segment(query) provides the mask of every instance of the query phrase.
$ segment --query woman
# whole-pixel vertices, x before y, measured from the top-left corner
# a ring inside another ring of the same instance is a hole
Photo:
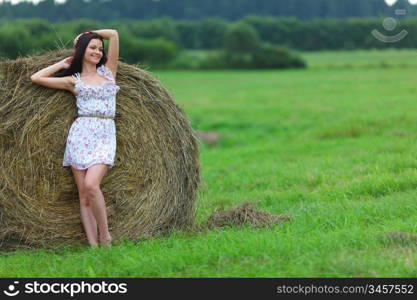
[[[90,246],[97,247],[99,242],[102,247],[111,247],[111,237],[109,232],[105,202],[100,187],[101,181],[109,168],[114,165],[116,146],[116,131],[114,121],[116,103],[115,98],[120,87],[115,83],[119,52],[119,40],[117,31],[110,29],[83,32],[74,39],[74,55],[41,70],[31,76],[31,80],[35,83],[50,88],[69,90],[75,96],[78,109],[78,117],[72,124],[68,134],[63,163],[63,167],[71,167],[72,172],[79,192],[81,217],[85,232]],[[103,38],[109,40],[108,57],[104,50]]]

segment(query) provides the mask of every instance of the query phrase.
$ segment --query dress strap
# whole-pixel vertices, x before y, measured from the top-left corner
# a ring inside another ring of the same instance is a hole
[[[103,64],[99,67],[97,69],[98,73],[104,76],[109,80],[114,83],[115,83],[115,79],[114,79],[112,71]]]
[[[80,77],[80,73],[76,72],[78,73],[74,73],[72,76],[76,78],[75,86],[74,86],[75,88],[75,90],[78,94],[79,90],[79,86],[82,85],[83,82],[82,81]]]

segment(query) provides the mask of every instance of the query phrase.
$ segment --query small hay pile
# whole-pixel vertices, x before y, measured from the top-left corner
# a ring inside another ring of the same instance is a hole
[[[0,67],[0,248],[18,247],[35,248],[41,246],[82,245],[87,243],[80,219],[78,191],[70,169],[62,167],[66,138],[77,111],[74,96],[68,91],[44,88],[31,82],[30,75],[73,54],[70,50],[63,49],[49,52],[36,57],[21,57],[15,60],[2,60]],[[195,222],[195,200],[200,180],[198,146],[196,136],[183,112],[173,101],[166,89],[152,76],[134,66],[120,62],[116,81],[121,88],[117,96],[116,118],[117,146],[115,165],[104,177],[101,186],[107,205],[110,231],[115,241],[123,239],[135,240],[165,233],[173,228],[186,228]]]
[[[250,225],[257,228],[262,227],[267,227],[276,224],[291,220],[289,216],[285,214],[277,215],[271,214],[257,209],[253,207],[253,204],[248,202],[240,204],[230,209],[226,210],[218,210],[211,215],[208,219],[206,223],[206,228],[211,229],[219,227]]]
[[[417,235],[405,232],[388,232],[390,233],[385,233],[383,236],[383,241],[388,244],[394,244],[403,246],[410,245],[417,245]]]

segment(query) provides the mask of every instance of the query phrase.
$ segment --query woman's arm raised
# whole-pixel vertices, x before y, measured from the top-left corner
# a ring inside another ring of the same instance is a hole
[[[72,57],[68,57],[52,65],[40,70],[32,75],[31,76],[31,81],[37,84],[50,88],[61,89],[65,89],[70,91],[74,94],[73,87],[75,83],[75,79],[71,76],[59,77],[48,77],[50,76],[63,68],[68,68],[70,64]]]
[[[116,78],[117,69],[118,65],[119,51],[119,38],[117,30],[111,29],[104,29],[100,30],[97,30],[91,31],[100,34],[104,39],[108,39],[109,43],[107,57],[108,58],[105,66],[111,70],[113,74],[113,77]]]

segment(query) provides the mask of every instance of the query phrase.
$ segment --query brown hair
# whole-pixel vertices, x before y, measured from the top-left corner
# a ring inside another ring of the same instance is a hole
[[[53,75],[55,77],[62,77],[75,74],[74,73],[82,73],[82,64],[85,52],[87,47],[89,43],[92,39],[98,39],[102,41],[103,45],[102,55],[101,59],[97,65],[97,68],[107,62],[107,56],[105,52],[104,47],[103,37],[97,33],[92,32],[88,31],[80,35],[74,47],[73,58],[69,68],[60,70]]]

